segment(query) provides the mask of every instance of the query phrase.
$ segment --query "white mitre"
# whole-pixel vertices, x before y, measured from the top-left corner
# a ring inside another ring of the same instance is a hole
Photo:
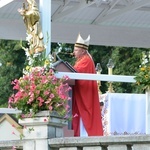
[[[81,36],[80,33],[77,38],[77,40],[75,44],[75,47],[78,47],[83,48],[87,50],[88,50],[90,39],[90,34],[87,38],[87,39],[84,40]]]

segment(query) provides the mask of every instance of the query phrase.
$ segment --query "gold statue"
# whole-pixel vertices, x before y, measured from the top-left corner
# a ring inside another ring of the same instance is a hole
[[[43,42],[43,35],[40,25],[40,16],[39,11],[36,4],[35,0],[26,0],[28,4],[26,9],[25,3],[23,3],[23,8],[22,8],[18,10],[19,12],[23,17],[24,22],[27,30],[28,39],[29,43],[29,53],[32,54],[41,52],[45,50],[45,48]]]

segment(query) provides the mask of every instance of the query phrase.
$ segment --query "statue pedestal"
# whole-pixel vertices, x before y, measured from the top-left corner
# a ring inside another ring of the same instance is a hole
[[[67,125],[68,124],[67,120],[64,119],[60,117],[57,114],[53,113],[51,115],[49,111],[41,111],[33,118],[25,118],[21,120],[19,120],[19,123],[24,126],[23,133],[23,139],[25,139],[25,141],[23,145],[23,149],[26,150],[40,150],[44,149],[45,150],[49,150],[48,141],[48,139],[52,138],[56,138],[63,137],[64,135],[63,127]]]

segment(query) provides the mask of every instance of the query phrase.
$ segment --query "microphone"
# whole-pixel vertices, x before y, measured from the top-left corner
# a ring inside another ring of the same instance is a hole
[[[58,53],[64,55],[69,55],[73,57],[75,55],[73,53],[61,52]]]

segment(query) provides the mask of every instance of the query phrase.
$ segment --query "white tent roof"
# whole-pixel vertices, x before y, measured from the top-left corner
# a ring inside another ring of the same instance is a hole
[[[96,45],[121,46],[133,47],[137,47],[150,48],[150,0],[90,0],[87,4],[87,0],[51,0],[52,2],[51,14],[52,18],[51,31],[51,38],[52,42],[75,43],[78,33],[80,32],[84,39],[90,34],[91,36],[91,44]],[[0,39],[11,39],[18,40],[25,39],[26,35],[26,31],[24,23],[22,18],[18,12],[17,9],[22,7],[22,5],[25,0],[12,0],[6,5],[2,6],[1,3],[8,0],[0,0],[0,35]],[[39,1],[37,0],[37,4]]]

